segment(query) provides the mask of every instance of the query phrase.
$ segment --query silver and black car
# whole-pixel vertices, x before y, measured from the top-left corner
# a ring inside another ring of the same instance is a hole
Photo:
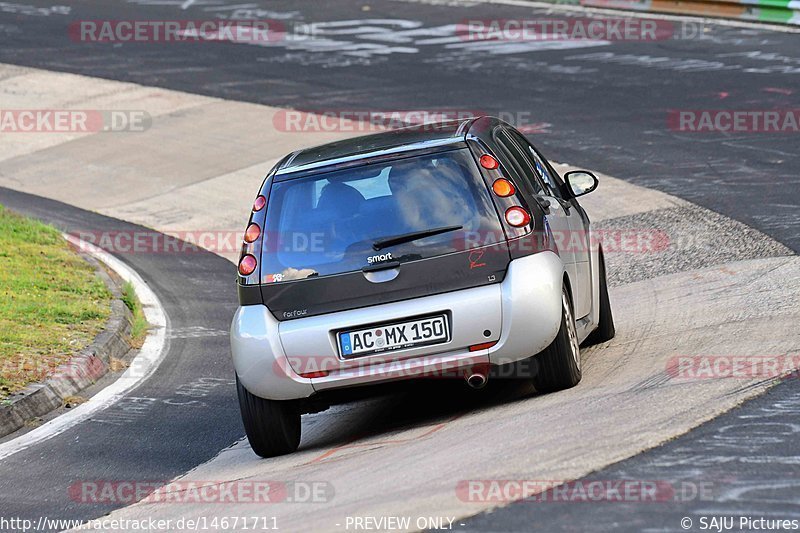
[[[462,121],[418,126],[340,141],[291,153],[270,170],[254,203],[238,268],[239,306],[231,327],[231,343],[243,421],[249,441],[256,454],[266,457],[295,451],[300,441],[302,414],[349,397],[349,393],[368,393],[400,380],[458,376],[477,389],[492,375],[527,378],[542,393],[574,387],[581,379],[580,345],[611,340],[615,332],[609,301],[602,248],[594,242],[589,217],[575,198],[595,190],[599,181],[590,172],[572,171],[562,178],[521,132],[493,117],[481,117]]]

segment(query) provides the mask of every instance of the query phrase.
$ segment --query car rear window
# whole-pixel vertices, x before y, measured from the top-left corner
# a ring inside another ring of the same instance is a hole
[[[355,271],[374,263],[392,260],[403,262],[423,259],[495,243],[503,238],[502,228],[488,192],[469,150],[465,148],[392,160],[274,183],[271,190],[266,223],[266,243],[262,252],[262,278],[267,282],[279,282]],[[461,229],[390,246],[377,251],[372,247],[376,240],[422,231],[461,225]]]

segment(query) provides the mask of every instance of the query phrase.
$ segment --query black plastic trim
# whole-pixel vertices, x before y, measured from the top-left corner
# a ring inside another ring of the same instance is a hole
[[[264,304],[268,307],[277,320],[286,320],[366,307],[466,289],[501,282],[504,278],[510,258],[507,242],[501,242],[483,247],[420,260],[404,262],[398,267],[399,275],[391,281],[382,283],[371,283],[361,270],[347,273],[287,282],[260,285]]]
[[[239,304],[243,306],[250,305],[259,305],[263,304],[263,301],[259,285],[242,285],[241,283],[237,283],[237,291]]]

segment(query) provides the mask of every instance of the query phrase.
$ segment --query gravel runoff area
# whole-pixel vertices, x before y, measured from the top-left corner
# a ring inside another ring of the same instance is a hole
[[[607,260],[609,284],[617,286],[674,273],[698,269],[739,260],[795,255],[790,249],[757,230],[712,211],[694,205],[661,209],[633,215],[603,220],[596,224],[596,228],[615,242],[614,237],[630,236],[632,245],[621,244],[615,248],[610,244],[605,254]],[[656,243],[651,246],[646,245],[637,246],[635,242]]]

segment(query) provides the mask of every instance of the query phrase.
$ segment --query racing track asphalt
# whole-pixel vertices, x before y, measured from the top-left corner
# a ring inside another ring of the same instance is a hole
[[[738,528],[740,517],[800,520],[800,477],[797,466],[800,455],[797,420],[800,405],[795,374],[790,381],[668,443],[608,467],[579,480],[587,488],[592,481],[607,485],[616,482],[623,487],[632,481],[645,480],[676,489],[674,500],[638,501],[633,497],[628,501],[582,501],[579,496],[573,501],[537,502],[535,498],[527,501],[523,500],[492,512],[485,512],[464,521],[460,531],[489,532],[525,531],[598,532],[630,533],[647,531],[681,532],[681,518],[690,518],[697,532],[701,517],[733,517]]]
[[[83,481],[112,480],[132,480],[165,482],[210,458],[239,439],[243,433],[235,392],[227,331],[236,306],[235,265],[216,255],[201,249],[192,253],[115,254],[137,271],[158,296],[169,317],[171,331],[167,332],[168,354],[156,373],[112,407],[60,434],[3,460],[4,475],[0,476],[0,499],[5,517],[37,519],[42,516],[84,520],[102,515],[119,506],[81,502],[71,497],[68,487]],[[13,210],[48,222],[67,232],[91,228],[106,228],[110,231],[154,231],[51,200],[0,188],[0,203]]]
[[[224,0],[146,2],[142,1],[63,0],[70,13],[60,14],[45,0],[26,0],[49,15],[0,12],[0,62],[88,75],[261,104],[337,113],[358,110],[460,110],[520,117],[516,122],[537,126],[532,138],[551,159],[575,163],[677,196],[755,227],[798,252],[800,248],[800,154],[797,150],[797,133],[689,133],[670,130],[666,119],[670,110],[738,110],[793,109],[800,108],[798,34],[709,23],[691,38],[648,41],[617,41],[591,46],[573,42],[464,42],[455,35],[454,25],[466,20],[561,19],[569,14],[524,6],[456,1],[353,0],[313,1],[274,0],[263,4]],[[199,20],[232,18],[278,20],[290,27],[295,23],[319,23],[314,39],[281,39],[256,45],[221,43],[77,43],[68,33],[68,24],[82,20]],[[678,36],[682,26],[671,21]],[[688,37],[698,27],[685,27]]]

